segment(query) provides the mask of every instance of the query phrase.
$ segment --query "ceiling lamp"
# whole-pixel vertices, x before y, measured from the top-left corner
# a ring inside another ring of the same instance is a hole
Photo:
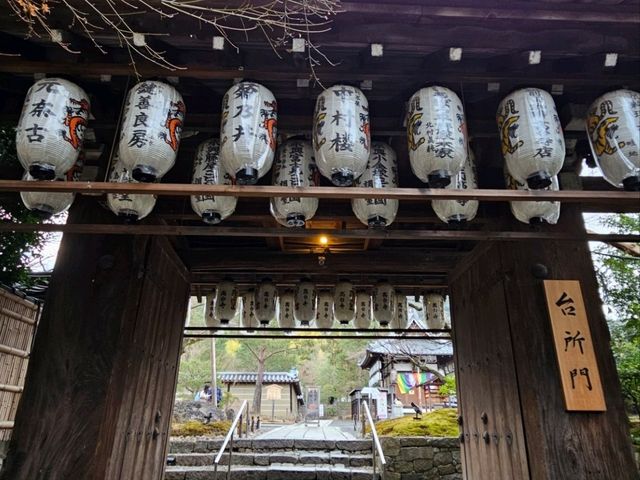
[[[209,139],[199,145],[196,151],[193,168],[192,184],[207,185],[233,185],[232,177],[225,170],[220,160],[219,140],[215,139]],[[200,216],[205,223],[212,225],[217,224],[231,215],[236,210],[237,198],[232,196],[198,195],[191,195],[191,205],[194,212]]]
[[[90,105],[87,94],[78,86],[66,80],[58,78],[45,78],[36,82],[28,91],[16,130],[16,147],[19,160],[34,180],[52,180],[63,177],[75,165],[82,146],[85,131],[90,112]]]
[[[407,134],[409,157],[412,170],[417,177],[432,188],[444,188],[451,182],[451,178],[461,170],[467,155],[466,149],[467,143],[466,121],[462,103],[458,96],[450,89],[439,86],[434,86],[421,89],[412,96],[409,102],[407,118]]]
[[[559,173],[563,165],[565,157],[565,144],[560,122],[552,96],[544,90],[533,88],[526,88],[514,92],[503,99],[499,106],[496,117],[501,143],[501,149],[509,174],[518,182],[526,185],[531,189],[542,189],[551,185],[551,178]]]
[[[221,158],[226,171],[235,177],[238,184],[245,185],[253,185],[268,172],[272,165],[276,149],[277,121],[277,103],[271,91],[256,82],[243,81],[234,85],[226,92],[222,102],[222,112],[220,132]]]

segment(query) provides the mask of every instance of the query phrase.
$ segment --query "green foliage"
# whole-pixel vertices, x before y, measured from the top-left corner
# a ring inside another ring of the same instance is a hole
[[[225,436],[231,426],[231,421],[213,421],[207,424],[205,424],[199,421],[189,421],[184,423],[176,423],[172,424],[171,431],[171,436]]]
[[[389,436],[393,437],[406,436],[456,437],[459,433],[457,422],[457,418],[458,414],[456,409],[447,408],[438,410],[422,415],[421,419],[415,420],[413,416],[406,416],[399,418],[384,420],[376,423],[376,430],[380,436]]]
[[[440,395],[445,396],[452,396],[456,395],[456,382],[454,374],[447,374],[445,378],[444,384],[440,387],[439,391]]]

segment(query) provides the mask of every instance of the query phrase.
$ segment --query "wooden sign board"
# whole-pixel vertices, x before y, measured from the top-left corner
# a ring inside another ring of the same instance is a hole
[[[586,311],[579,281],[573,280],[545,280],[544,285],[549,313],[553,334],[559,370],[562,382],[566,411],[607,411]]]
[[[265,389],[266,399],[275,401],[276,400],[281,400],[282,392],[283,387],[280,386],[275,384],[272,384],[265,387]]]

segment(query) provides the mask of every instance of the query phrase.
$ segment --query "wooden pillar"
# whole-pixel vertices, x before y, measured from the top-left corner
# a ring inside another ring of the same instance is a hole
[[[459,398],[464,437],[462,445],[466,478],[477,480],[525,479],[546,480],[568,479],[629,480],[638,478],[632,455],[627,422],[595,276],[587,243],[555,241],[531,241],[527,242],[498,242],[485,244],[451,275],[450,285]],[[566,412],[543,285],[543,264],[548,271],[547,279],[580,280],[606,402],[607,412]],[[563,205],[561,224],[552,228],[585,229],[578,211]]]
[[[115,235],[65,235],[51,281],[28,370],[23,398],[19,407],[7,461],[0,475],[3,480],[70,479],[161,479],[164,466],[182,335],[189,294],[189,275],[166,239]],[[113,222],[115,217],[98,206],[94,199],[78,198],[70,215],[69,222]]]

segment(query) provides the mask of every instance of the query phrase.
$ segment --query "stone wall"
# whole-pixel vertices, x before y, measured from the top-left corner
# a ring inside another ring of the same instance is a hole
[[[385,480],[462,480],[462,467],[460,455],[460,447],[458,438],[412,437],[380,437],[386,462],[385,473]]]

